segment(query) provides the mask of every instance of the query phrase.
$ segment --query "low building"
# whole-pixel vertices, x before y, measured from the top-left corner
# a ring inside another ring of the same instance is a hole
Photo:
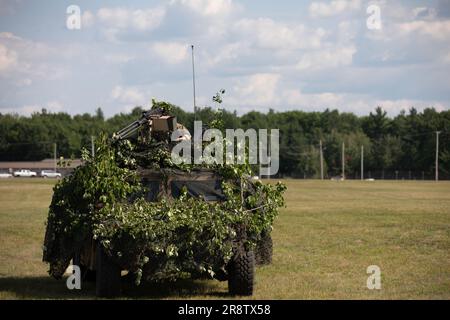
[[[11,174],[15,171],[22,169],[26,169],[37,172],[38,176],[42,170],[55,170],[55,159],[45,159],[41,161],[22,161],[4,162],[0,162],[0,173],[11,173]],[[68,174],[73,171],[73,169],[82,164],[82,159],[74,159],[72,160],[65,160],[67,166],[58,166],[58,161],[56,161],[56,171],[62,174],[63,176]]]

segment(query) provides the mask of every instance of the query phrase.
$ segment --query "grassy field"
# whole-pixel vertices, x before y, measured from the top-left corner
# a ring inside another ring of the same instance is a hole
[[[450,182],[371,182],[349,181],[344,182],[287,180],[287,207],[282,210],[274,228],[274,260],[272,265],[257,269],[254,299],[450,299]],[[47,276],[47,265],[41,262],[45,220],[52,193],[53,181],[45,180],[15,179],[11,180],[0,180],[0,299],[94,298],[95,289],[92,284],[83,285],[83,291],[70,291],[65,288],[65,281],[57,281]],[[162,285],[146,284],[136,289],[125,287],[125,298],[228,298],[226,284],[215,281],[184,281],[179,283]],[[369,290],[366,286],[368,265],[379,265],[382,275],[382,290]]]

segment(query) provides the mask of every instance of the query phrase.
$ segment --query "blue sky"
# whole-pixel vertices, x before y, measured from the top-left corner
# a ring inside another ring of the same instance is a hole
[[[127,112],[137,105],[148,107],[152,98],[169,101],[189,110],[193,110],[192,95],[190,44],[195,44],[198,105],[212,105],[211,97],[221,88],[225,88],[224,106],[241,114],[251,110],[266,111],[270,108],[280,111],[287,110],[320,111],[328,107],[363,115],[380,105],[392,116],[413,106],[420,110],[432,106],[439,110],[448,110],[450,106],[450,1],[338,0],[327,1],[197,0],[145,1],[51,1],[0,0],[0,113],[30,114],[43,108],[56,112],[63,111],[73,114],[93,111],[100,106],[108,117],[119,112]],[[66,27],[67,7],[77,5],[81,10],[81,30],[70,30]],[[380,9],[381,29],[367,28],[367,8],[373,4]]]

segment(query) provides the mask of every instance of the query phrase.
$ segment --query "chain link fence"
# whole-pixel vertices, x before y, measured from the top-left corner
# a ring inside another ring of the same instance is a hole
[[[368,170],[364,172],[363,179],[388,180],[398,180],[433,181],[435,180],[435,171],[402,170]],[[283,174],[281,173],[270,178],[272,178],[314,179],[320,179],[320,174],[312,173],[301,173],[287,174]],[[349,172],[345,174],[345,179],[350,180],[361,180],[361,172]],[[324,173],[324,179],[328,180],[331,179],[338,180],[343,178],[341,174]],[[445,172],[439,172],[439,180],[450,180],[450,174]]]

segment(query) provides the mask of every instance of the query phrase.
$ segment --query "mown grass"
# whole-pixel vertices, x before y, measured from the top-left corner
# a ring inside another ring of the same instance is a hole
[[[282,209],[273,230],[274,248],[273,265],[257,268],[255,299],[450,299],[450,182],[372,182],[350,181],[346,182],[286,180],[288,190],[286,195],[287,207]],[[94,298],[95,290],[93,284],[85,284],[82,291],[68,291],[64,281],[56,281],[47,275],[47,265],[41,262],[42,248],[47,210],[51,198],[54,181],[33,179],[0,180],[0,299]],[[161,298],[165,299],[182,298],[203,299],[228,298],[226,282],[205,281],[183,281],[173,284],[146,284],[138,288],[125,285],[124,298]],[[382,273],[382,290],[369,290],[366,286],[368,265],[379,265]]]

